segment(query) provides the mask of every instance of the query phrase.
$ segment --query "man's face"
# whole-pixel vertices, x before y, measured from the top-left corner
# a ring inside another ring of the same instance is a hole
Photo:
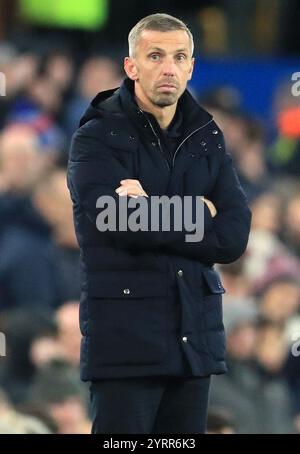
[[[194,63],[191,53],[191,45],[188,34],[183,30],[164,32],[145,30],[142,33],[136,47],[135,57],[125,59],[125,69],[127,74],[131,79],[136,81],[136,92],[156,106],[163,107],[170,106],[176,103],[186,88],[187,81],[191,79]]]

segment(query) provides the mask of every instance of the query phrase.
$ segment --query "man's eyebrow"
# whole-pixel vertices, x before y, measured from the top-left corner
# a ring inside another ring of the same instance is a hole
[[[158,47],[150,47],[148,51],[149,52],[157,51],[165,53],[163,52],[166,52],[162,49]]]
[[[149,52],[158,51],[162,53],[165,53],[165,50],[161,48],[157,47],[150,47],[148,51]],[[181,48],[176,50],[175,49],[174,53],[186,52],[187,54],[188,50],[187,48]]]
[[[188,49],[186,48],[181,48],[179,49],[178,49],[174,52],[177,53],[183,52],[187,53],[188,51]]]

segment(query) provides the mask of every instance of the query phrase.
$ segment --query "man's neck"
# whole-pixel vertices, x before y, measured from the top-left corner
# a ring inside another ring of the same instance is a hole
[[[135,90],[135,98],[137,103],[141,110],[151,113],[156,119],[160,126],[163,130],[167,128],[171,123],[176,113],[177,103],[173,105],[164,107],[155,106],[148,100],[144,97],[142,93],[139,93],[139,90]]]

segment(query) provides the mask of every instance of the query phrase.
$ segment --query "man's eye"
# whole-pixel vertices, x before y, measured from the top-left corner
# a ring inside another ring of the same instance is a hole
[[[177,60],[181,61],[186,60],[186,55],[184,54],[180,54],[178,55],[177,56]]]
[[[160,56],[159,54],[151,54],[150,56],[151,60],[155,61],[159,60]]]

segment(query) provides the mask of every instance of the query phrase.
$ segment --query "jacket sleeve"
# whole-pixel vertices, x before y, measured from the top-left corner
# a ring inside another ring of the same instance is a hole
[[[120,180],[133,178],[127,169],[122,165],[113,152],[103,141],[100,129],[101,125],[99,121],[97,132],[87,124],[75,133],[72,140],[68,165],[67,180],[73,203],[79,207],[96,227],[96,220],[101,211],[96,205],[98,198],[102,196],[110,196],[115,201],[116,213],[116,223],[118,227],[120,214],[118,201],[120,196],[114,190],[120,186]],[[170,231],[165,231],[159,223],[158,231],[152,231],[149,227],[148,231],[114,230],[108,230],[100,233],[107,235],[115,242],[116,246],[124,249],[149,250],[175,244],[184,244],[186,234],[192,234],[184,228],[177,232],[174,227],[175,223],[175,213],[171,211]],[[212,228],[212,217],[205,203],[199,202],[203,204],[204,222],[204,231]],[[146,206],[149,222],[151,226],[152,198],[143,197]],[[127,207],[127,218],[136,209]],[[128,203],[131,199],[126,197]]]
[[[170,252],[180,254],[190,258],[198,259],[210,264],[218,263],[223,264],[231,263],[238,259],[244,252],[247,246],[250,230],[252,214],[248,206],[248,202],[245,194],[240,184],[235,168],[234,168],[231,155],[225,149],[225,145],[223,136],[220,131],[222,146],[222,152],[220,168],[215,185],[210,195],[207,196],[214,204],[217,210],[217,214],[213,219],[212,227],[207,233],[202,241],[198,243],[185,243],[180,246],[174,243],[168,246]]]

